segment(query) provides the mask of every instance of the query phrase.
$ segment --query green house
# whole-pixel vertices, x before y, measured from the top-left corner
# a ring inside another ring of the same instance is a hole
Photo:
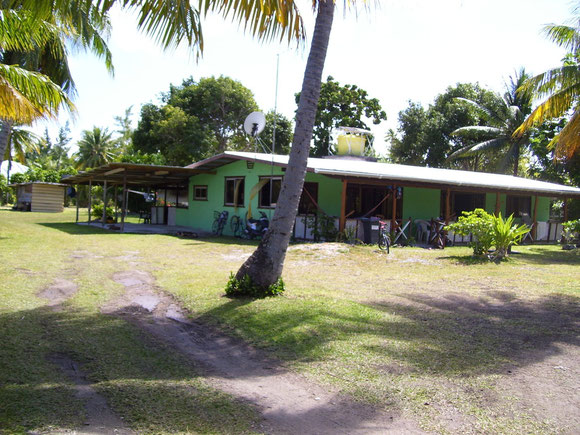
[[[380,163],[353,157],[309,158],[306,177],[294,231],[294,237],[308,239],[313,236],[305,220],[318,211],[335,218],[337,229],[354,226],[360,239],[363,234],[363,225],[358,224],[364,219],[378,217],[388,221],[392,228],[399,229],[405,228],[406,236],[410,234],[415,237],[423,225],[431,225],[433,221],[448,222],[455,220],[464,211],[482,208],[491,213],[501,212],[504,216],[512,214],[534,228],[530,235],[536,240],[553,240],[559,236],[558,223],[550,221],[550,204],[555,198],[580,197],[580,189],[556,184],[505,175]],[[177,224],[209,231],[214,219],[214,211],[227,210],[230,216],[236,215],[246,218],[248,213],[255,218],[262,211],[271,218],[289,156],[241,152],[226,152],[186,167],[211,173],[194,175],[189,179],[190,205],[178,213]],[[232,231],[226,226],[224,233]]]
[[[379,219],[386,221],[391,230],[401,237],[414,237],[423,242],[429,242],[430,235],[446,223],[454,221],[462,212],[482,208],[491,213],[513,216],[533,228],[527,238],[536,241],[554,241],[560,236],[561,221],[567,219],[567,199],[580,197],[580,189],[572,187],[505,175],[380,163],[355,157],[342,156],[325,158],[309,158],[305,182],[293,231],[295,237],[301,239],[313,239],[312,224],[317,215],[323,215],[333,222],[338,230],[349,228],[362,240],[368,239],[369,227]],[[115,163],[63,179],[64,184],[102,184],[116,190],[121,187],[125,197],[136,189],[155,193],[157,202],[151,206],[152,224],[162,224],[206,232],[211,231],[216,212],[228,211],[228,220],[223,233],[231,236],[230,217],[237,216],[243,219],[260,217],[260,212],[272,218],[288,161],[288,156],[229,151],[184,167],[139,165],[124,163]],[[564,200],[564,217],[550,219],[551,202],[556,199]],[[467,242],[464,238],[449,233],[449,238],[455,242]]]

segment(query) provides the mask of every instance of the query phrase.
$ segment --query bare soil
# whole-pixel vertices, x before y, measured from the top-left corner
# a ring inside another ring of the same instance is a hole
[[[186,312],[170,297],[155,287],[153,277],[142,270],[114,273],[113,280],[125,286],[125,295],[102,308],[103,312],[124,317],[164,342],[169,344],[181,351],[205,372],[206,378],[212,385],[236,397],[254,405],[261,413],[264,419],[260,430],[269,433],[306,433],[311,434],[366,433],[422,433],[414,423],[403,418],[397,412],[385,413],[366,405],[353,402],[331,391],[325,389],[286,369],[281,362],[243,342],[223,334],[212,326],[189,320]]]

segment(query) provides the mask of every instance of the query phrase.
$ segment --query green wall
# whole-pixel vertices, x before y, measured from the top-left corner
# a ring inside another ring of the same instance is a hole
[[[403,221],[412,217],[412,220],[419,219],[429,220],[434,217],[438,217],[440,213],[440,190],[436,189],[405,187],[403,189]]]
[[[256,162],[252,169],[248,169],[246,161],[240,160],[216,169],[216,175],[202,174],[191,177],[189,185],[189,208],[180,210],[184,212],[177,215],[177,224],[189,226],[199,230],[210,231],[214,220],[214,211],[220,211],[225,210],[229,212],[228,224],[224,230],[224,234],[231,235],[229,220],[233,215],[237,215],[245,219],[248,209],[248,204],[252,187],[258,183],[261,176],[284,176],[280,167]],[[338,217],[340,213],[341,195],[342,184],[340,180],[327,177],[319,174],[307,173],[305,182],[318,182],[318,204],[327,214]],[[225,177],[244,177],[244,205],[236,209],[232,206],[224,206]],[[269,218],[273,217],[274,210],[269,208],[258,208],[259,195],[256,195],[251,204],[252,217],[258,218],[262,210]],[[193,188],[197,185],[206,185],[208,201],[198,201],[193,199]]]

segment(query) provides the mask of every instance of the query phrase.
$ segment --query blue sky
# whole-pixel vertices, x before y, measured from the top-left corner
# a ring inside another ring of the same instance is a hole
[[[570,15],[572,3],[566,0],[381,0],[369,11],[343,13],[340,7],[335,19],[323,78],[330,75],[343,84],[355,84],[368,91],[369,95],[379,99],[388,116],[388,120],[373,130],[379,151],[384,151],[383,137],[388,128],[396,128],[398,112],[406,107],[409,100],[428,104],[447,87],[458,82],[477,82],[499,92],[511,74],[522,66],[532,73],[538,73],[559,64],[565,52],[545,39],[541,31],[544,24],[564,22]],[[211,16],[204,23],[205,48],[203,58],[196,62],[185,47],[164,52],[148,37],[137,32],[134,16],[115,10],[112,17],[113,30],[109,42],[115,66],[115,75],[111,78],[100,60],[88,54],[76,53],[71,56],[70,63],[79,94],[75,102],[79,112],[71,126],[74,141],[78,139],[82,130],[96,126],[114,128],[114,116],[122,115],[127,107],[132,106],[135,127],[141,105],[148,102],[157,102],[160,93],[168,90],[170,83],[179,84],[185,77],[229,76],[238,80],[252,91],[261,110],[267,111],[275,107],[276,60],[279,55],[278,111],[291,118],[295,109],[294,95],[300,88],[308,51],[307,46],[298,49],[276,42],[260,44],[232,24]],[[313,26],[313,17],[308,0],[297,0],[302,7],[309,36]],[[67,117],[62,115],[60,122],[64,123]],[[35,130],[42,130],[45,126],[38,125]]]

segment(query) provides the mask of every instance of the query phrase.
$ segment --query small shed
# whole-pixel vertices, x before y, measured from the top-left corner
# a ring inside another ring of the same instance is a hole
[[[10,187],[15,187],[17,200],[15,207],[16,210],[39,212],[63,212],[64,208],[64,201],[65,189],[67,185],[58,183],[40,182],[28,182],[30,183],[11,184]]]

